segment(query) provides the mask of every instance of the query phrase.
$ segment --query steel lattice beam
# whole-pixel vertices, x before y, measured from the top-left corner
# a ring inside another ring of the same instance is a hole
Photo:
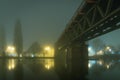
[[[120,14],[119,16],[120,12],[120,1],[118,0],[84,0],[83,2],[75,13],[75,14],[67,25],[66,28],[56,43],[56,45],[61,46],[67,45],[68,44],[72,42],[72,41],[79,40],[83,40],[84,38],[84,41],[91,39],[104,34],[114,30],[120,28],[120,22],[119,24],[120,18]]]

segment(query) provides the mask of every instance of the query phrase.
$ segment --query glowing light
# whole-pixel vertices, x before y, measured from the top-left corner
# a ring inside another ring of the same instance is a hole
[[[22,54],[20,54],[20,57],[22,57]]]
[[[97,55],[103,55],[104,54],[103,50],[101,50],[97,52]]]
[[[48,46],[44,48],[46,49],[44,50],[49,51],[50,49],[50,47]]]
[[[13,46],[7,46],[6,51],[6,55],[15,57],[16,56],[17,56],[15,49],[15,47]]]
[[[109,49],[110,53],[112,50],[113,49]]]
[[[89,62],[88,67],[88,68],[92,68],[90,67],[92,66]]]
[[[106,65],[107,69],[111,68],[110,67],[110,65]]]
[[[14,69],[16,64],[14,59],[10,59],[10,61],[9,59],[7,64],[8,70],[13,70]]]
[[[44,63],[45,68],[48,70],[54,67],[54,60],[52,59],[46,59]]]
[[[44,49],[44,57],[54,57],[54,48],[50,46],[46,46]]]
[[[31,56],[32,57],[34,57],[33,53]]]
[[[15,51],[15,47],[13,46],[8,46],[6,50],[6,52],[10,53],[14,53]]]
[[[108,46],[107,45],[106,50],[109,50],[112,49]]]
[[[88,47],[89,56],[91,56],[95,55],[95,52],[91,46]]]
[[[99,61],[98,62],[99,65],[103,65],[103,63],[101,60]]]
[[[88,47],[88,48],[89,53],[92,49],[91,47]]]

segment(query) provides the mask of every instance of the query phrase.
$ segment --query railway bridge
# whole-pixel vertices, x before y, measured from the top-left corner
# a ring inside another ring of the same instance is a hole
[[[118,0],[83,0],[81,4],[78,8],[69,22],[66,26],[65,30],[63,31],[61,35],[57,41],[55,45],[55,48],[56,66],[60,67],[61,65],[62,69],[57,69],[58,73],[62,76],[63,75],[67,75],[65,76],[71,75],[71,78],[69,79],[78,79],[83,80],[88,73],[88,44],[86,43],[87,41],[97,37],[103,35],[112,31],[120,28],[120,1]],[[66,74],[64,74],[60,73],[60,70],[64,72],[66,72]],[[66,79],[68,79],[67,77]]]

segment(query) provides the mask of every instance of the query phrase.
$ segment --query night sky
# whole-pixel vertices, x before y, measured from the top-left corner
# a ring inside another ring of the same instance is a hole
[[[39,43],[44,45],[45,44],[52,44],[57,41],[58,38],[61,34],[65,28],[66,24],[67,24],[78,7],[80,5],[81,1],[82,0],[0,0],[0,24],[5,26],[6,30],[7,40],[8,45],[12,45],[13,41],[13,33],[16,20],[19,19],[21,20],[22,28],[24,43],[24,48],[26,48],[30,46],[34,41],[38,41]]]
[[[0,24],[5,26],[7,38],[7,41],[8,45],[12,45],[13,41],[13,35],[15,23],[17,19],[19,19],[21,20],[22,28],[24,43],[24,48],[28,48],[33,42],[37,41],[41,44],[43,45],[50,44],[54,44],[60,36],[64,29],[65,29],[66,25],[69,21],[73,15],[76,10],[79,6],[82,0],[0,0]],[[113,32],[99,38],[102,38],[105,42],[105,43],[114,45],[118,45],[120,40],[119,33],[120,35],[120,30],[118,30]]]

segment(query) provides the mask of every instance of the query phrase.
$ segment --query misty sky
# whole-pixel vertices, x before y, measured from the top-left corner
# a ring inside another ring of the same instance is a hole
[[[47,44],[56,42],[57,39],[61,34],[65,28],[66,24],[67,24],[78,7],[80,5],[81,1],[82,0],[0,0],[0,24],[5,26],[7,35],[7,41],[8,45],[12,45],[13,41],[13,35],[14,27],[16,19],[20,19],[21,20],[22,28],[24,43],[24,47],[28,47],[30,45],[35,41],[37,41],[41,43],[42,44]]]
[[[13,41],[13,33],[16,19],[20,19],[21,20],[22,28],[24,43],[24,48],[28,48],[33,42],[37,41],[44,45],[44,44],[55,43],[60,36],[64,29],[65,29],[66,25],[69,21],[73,15],[76,10],[79,6],[81,2],[81,0],[0,0],[0,24],[5,26],[6,30],[7,40],[8,45],[12,45]],[[118,30],[110,34],[112,35],[100,37],[107,43],[110,42],[110,44],[118,44],[120,40],[119,33],[120,35],[120,30]]]

